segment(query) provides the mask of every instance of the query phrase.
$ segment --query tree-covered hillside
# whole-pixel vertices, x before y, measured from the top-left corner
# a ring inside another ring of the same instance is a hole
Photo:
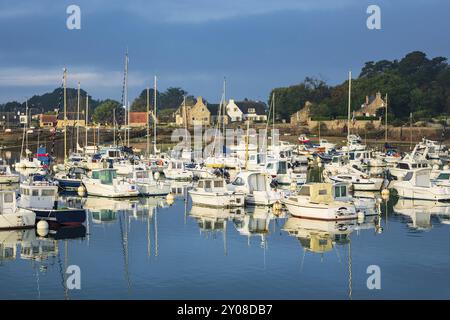
[[[430,59],[422,52],[416,51],[408,54],[399,61],[382,60],[377,62],[372,61],[366,62],[358,77],[352,79],[352,110],[358,110],[364,102],[367,95],[372,95],[379,91],[383,94],[388,94],[388,111],[394,119],[401,120],[407,119],[411,111],[415,119],[424,119],[442,115],[450,115],[450,68],[446,58],[438,57]],[[269,104],[273,93],[275,94],[276,111],[279,118],[287,119],[302,107],[306,101],[312,102],[313,106],[311,110],[313,116],[328,117],[334,118],[340,116],[346,116],[348,99],[348,80],[337,86],[330,86],[321,80],[306,78],[304,82],[294,86],[273,89],[269,97]]]

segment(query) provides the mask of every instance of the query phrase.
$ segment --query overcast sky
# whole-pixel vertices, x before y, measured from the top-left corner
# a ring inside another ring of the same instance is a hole
[[[272,88],[301,82],[305,76],[315,76],[334,84],[343,82],[349,69],[357,76],[366,61],[384,59],[399,59],[412,50],[422,50],[431,57],[442,56],[449,57],[450,0],[338,0],[138,0],[119,1],[109,0],[21,0],[2,0],[0,4],[0,102],[13,100],[24,101],[25,97],[43,93],[60,86],[63,66],[68,68],[69,86],[75,87],[77,82],[95,98],[121,99],[124,55],[128,47],[130,57],[129,82],[131,101],[144,87],[153,85],[153,76],[157,74],[160,90],[172,86],[182,87],[193,95],[202,95],[212,103],[220,100],[223,78],[227,77],[227,98],[240,99],[246,97],[266,101]],[[68,30],[66,26],[66,7],[76,3],[81,9],[81,30]],[[368,4],[378,4],[381,9],[381,30],[369,30],[366,26]]]

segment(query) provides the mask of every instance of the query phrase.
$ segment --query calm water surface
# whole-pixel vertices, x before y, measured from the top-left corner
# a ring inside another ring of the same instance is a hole
[[[343,225],[273,215],[269,209],[257,208],[234,211],[193,207],[185,198],[186,191],[179,182],[172,187],[180,193],[172,205],[168,205],[164,198],[145,198],[130,200],[115,200],[96,198],[65,197],[60,200],[74,205],[82,205],[89,210],[89,220],[82,228],[57,230],[44,237],[39,237],[34,230],[0,232],[0,299],[331,299],[387,299],[427,298],[450,299],[450,209],[445,205],[392,199],[381,204],[381,215]],[[81,270],[81,290],[66,289],[66,267],[77,264]],[[368,290],[366,283],[368,276],[366,270],[372,264],[381,268],[381,290]]]

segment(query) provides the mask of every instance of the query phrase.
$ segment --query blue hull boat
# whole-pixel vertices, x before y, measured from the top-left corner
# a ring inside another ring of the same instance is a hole
[[[44,220],[50,223],[61,225],[71,226],[75,226],[83,224],[86,220],[86,209],[66,208],[60,209],[32,209],[36,214],[36,221]]]

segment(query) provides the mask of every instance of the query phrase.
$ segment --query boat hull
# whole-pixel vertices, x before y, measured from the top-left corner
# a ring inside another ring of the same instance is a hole
[[[0,184],[8,184],[19,183],[20,179],[21,178],[17,175],[2,175],[4,176],[0,176]]]
[[[35,212],[36,216],[36,220],[43,220],[61,225],[78,225],[83,224],[86,220],[86,209],[75,209],[69,208],[67,209],[30,209]]]
[[[307,204],[295,203],[289,200],[285,200],[284,204],[292,216],[300,218],[305,218],[309,219],[322,220],[332,221],[349,220],[357,219],[356,208],[352,205],[332,206],[316,204]]]
[[[412,188],[405,186],[399,185],[395,186],[394,184],[393,188],[397,191],[399,197],[409,199],[438,201],[442,202],[446,201],[446,202],[450,201],[450,194],[433,192],[433,188],[417,187]]]
[[[33,228],[35,225],[36,219],[36,215],[33,211],[24,209],[19,209],[13,214],[9,214],[5,213],[0,215],[0,230],[9,230],[16,229]]]
[[[58,182],[58,187],[63,190],[68,191],[77,191],[77,190],[81,185],[81,180],[79,179],[56,179],[54,180]]]
[[[191,197],[193,205],[212,207],[232,208],[235,207],[243,207],[245,204],[245,198],[244,194],[238,193],[227,193],[223,194],[217,193],[213,193],[197,192],[190,189],[189,193]]]

